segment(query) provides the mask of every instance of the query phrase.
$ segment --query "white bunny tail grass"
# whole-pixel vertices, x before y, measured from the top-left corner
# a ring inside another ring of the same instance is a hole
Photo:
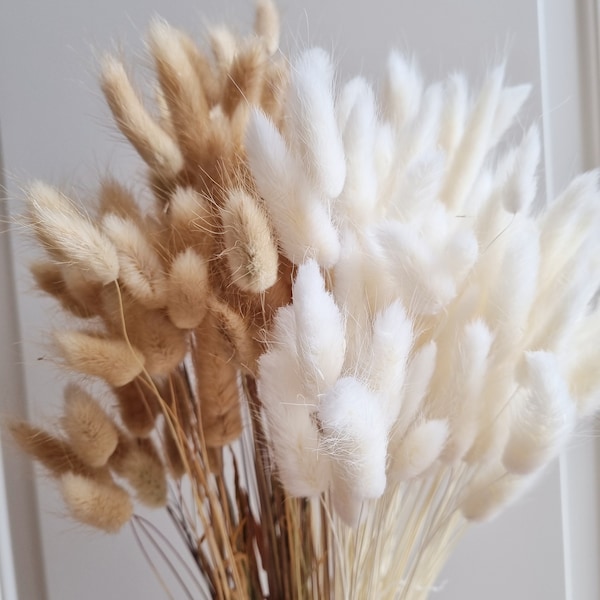
[[[466,488],[464,497],[461,504],[461,511],[466,518],[472,521],[489,521],[529,489],[536,479],[536,475],[523,476],[508,472],[498,465],[493,465],[490,467],[482,470]]]
[[[387,476],[393,481],[408,480],[421,475],[434,464],[441,454],[447,441],[449,433],[448,423],[443,420],[431,420],[416,425],[406,435],[398,447],[391,449],[392,455]]]
[[[561,375],[555,355],[542,351],[527,353],[524,359],[523,372],[519,379],[523,392],[514,404],[510,436],[504,453],[503,462],[509,471],[520,474],[527,474],[537,470],[546,464],[557,455],[574,429],[576,421],[576,407],[570,395],[566,382]]]
[[[392,51],[388,57],[387,70],[383,97],[386,116],[395,126],[399,130],[414,118],[419,109],[423,88],[422,78],[414,60],[407,59],[396,51]]]
[[[395,301],[377,315],[374,320],[371,344],[367,349],[365,362],[367,367],[364,376],[370,388],[374,390],[383,402],[383,410],[390,429],[396,420],[401,409],[401,391],[405,382],[408,358],[413,344],[413,323],[408,317],[400,301]]]
[[[446,393],[439,396],[444,400],[435,404],[431,411],[434,415],[448,418],[450,430],[449,439],[444,452],[444,459],[451,463],[461,460],[471,447],[476,438],[480,421],[480,399],[483,392],[488,366],[488,355],[494,338],[483,321],[478,320],[466,325],[459,335],[451,372],[445,374],[444,380],[439,385],[446,385]]]
[[[455,153],[446,178],[446,183],[442,195],[446,204],[455,210],[462,206],[479,173],[486,155],[491,145],[490,139],[497,108],[499,103],[504,75],[504,65],[501,65],[490,72],[483,86],[472,113],[467,123],[463,137]]]
[[[359,228],[370,218],[377,201],[378,183],[376,169],[376,159],[375,155],[377,130],[377,111],[374,92],[367,82],[361,78],[356,78],[346,85],[338,104],[338,123],[342,122],[342,134],[347,167],[344,187],[340,196],[335,204],[345,215],[348,222]]]
[[[442,149],[449,155],[453,153],[461,139],[464,132],[465,122],[468,106],[468,85],[465,76],[459,73],[455,73],[449,77],[445,85],[445,90],[446,102],[441,117],[440,125],[439,142]]]
[[[259,396],[263,405],[268,438],[273,454],[276,471],[287,492],[293,496],[304,497],[317,496],[328,489],[331,478],[330,460],[320,447],[320,435],[315,417],[318,409],[317,396],[305,396],[296,347],[296,317],[291,307],[284,307],[276,314],[271,348],[259,358],[257,383]]]
[[[427,396],[430,388],[432,377],[436,369],[437,353],[437,345],[431,340],[414,353],[408,364],[404,388],[401,392],[401,409],[392,431],[392,440],[400,441],[410,425],[421,410],[423,402]]]
[[[259,193],[265,202],[265,207],[271,219],[279,239],[283,253],[291,262],[300,263],[309,258],[314,258],[323,267],[331,267],[337,262],[340,252],[339,235],[333,224],[329,209],[317,192],[312,190],[298,158],[292,154],[288,144],[271,120],[260,110],[254,109],[251,113],[246,136],[246,143],[249,164]]]
[[[319,407],[318,417],[323,430],[322,450],[328,455],[333,464],[332,495],[334,506],[342,519],[350,524],[356,524],[359,515],[355,507],[367,499],[378,498],[383,494],[386,484],[386,454],[387,448],[386,421],[378,402],[372,393],[355,378],[347,377],[338,380],[335,385],[323,398]]]
[[[291,67],[291,78],[287,101],[290,124],[290,132],[294,146],[302,157],[305,168],[316,188],[328,198],[336,198],[343,189],[346,173],[346,167],[342,138],[336,122],[333,88],[334,68],[330,58],[325,51],[319,48],[314,48],[301,54]]]
[[[299,267],[293,287],[293,305],[296,329],[296,342],[299,364],[308,385],[307,392],[316,394],[326,390],[332,386],[340,375],[343,364],[346,343],[343,317],[331,294],[325,290],[325,284],[316,261],[309,261]]]

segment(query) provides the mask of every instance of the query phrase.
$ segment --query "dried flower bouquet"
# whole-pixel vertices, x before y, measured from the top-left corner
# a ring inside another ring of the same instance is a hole
[[[600,279],[600,201],[596,174],[581,175],[555,200],[540,208],[536,203],[540,142],[534,126],[511,148],[505,137],[528,93],[529,86],[505,87],[503,66],[493,69],[475,94],[461,74],[425,87],[414,63],[392,52],[379,96],[362,76],[338,86],[330,56],[321,49],[310,49],[289,60],[278,49],[278,15],[270,0],[259,0],[254,34],[242,39],[224,27],[210,30],[207,51],[162,21],[152,23],[147,41],[156,72],[154,110],[148,108],[120,60],[112,55],[102,61],[101,86],[118,127],[147,165],[152,204],[139,202],[124,185],[109,178],[101,183],[96,207],[83,207],[50,185],[35,183],[28,189],[28,222],[47,257],[31,267],[38,288],[56,298],[72,319],[72,327],[55,332],[55,350],[67,369],[84,376],[65,389],[64,413],[55,432],[26,423],[13,423],[13,435],[58,481],[71,514],[77,520],[110,533],[135,520],[134,503],[167,508],[198,568],[198,589],[181,593],[208,598],[426,598],[456,539],[468,523],[492,517],[529,486],[600,403],[600,312],[594,299]]]

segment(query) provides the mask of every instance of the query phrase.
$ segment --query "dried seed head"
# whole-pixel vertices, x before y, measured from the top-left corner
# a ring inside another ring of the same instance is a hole
[[[114,246],[94,225],[91,221],[78,212],[70,200],[53,187],[37,181],[30,186],[27,195],[29,207],[29,220],[33,230],[44,248],[59,261],[76,266],[82,270],[88,280],[106,284],[117,279],[119,270],[118,258]]]
[[[76,520],[109,533],[115,533],[121,529],[124,524],[128,522],[133,513],[133,508],[129,494],[113,482],[103,483],[90,478],[72,473],[65,473],[61,479],[61,486],[64,499],[72,515]]]
[[[178,328],[187,329],[193,329],[200,324],[206,313],[206,300],[209,286],[207,261],[193,249],[189,248],[175,256],[171,265],[168,278],[167,309],[169,317]]]
[[[104,378],[109,384],[116,386],[122,386],[129,382],[141,372],[144,366],[144,357],[137,349],[130,347],[123,339],[111,338],[96,333],[79,331],[62,331],[53,333],[60,353],[69,367],[87,375]]]
[[[536,479],[535,475],[523,476],[508,473],[495,465],[476,477],[466,489],[460,508],[464,516],[471,521],[489,521],[527,490]]]
[[[208,256],[213,242],[212,236],[216,231],[215,220],[209,199],[190,187],[176,187],[169,199],[169,223],[171,227],[172,244],[178,250],[182,250],[188,247],[192,247],[201,255]]]
[[[65,390],[65,410],[62,420],[62,425],[74,452],[88,465],[92,467],[100,467],[104,466],[115,449],[118,441],[118,434],[115,424],[93,397],[80,387],[74,384],[68,386]]]
[[[388,477],[394,482],[419,477],[429,469],[439,457],[448,438],[448,423],[443,420],[431,420],[415,425],[407,434],[397,448],[393,448],[391,459],[388,469]]]
[[[115,289],[108,289],[103,290],[104,315],[115,335],[121,335],[124,320],[129,340],[144,357],[144,368],[150,375],[155,376],[167,375],[183,360],[188,348],[187,344],[186,331],[177,328],[169,319],[165,311],[156,309],[153,310],[146,308],[126,293],[119,296]],[[129,380],[116,386],[127,384]]]
[[[110,214],[126,219],[133,220],[136,224],[140,224],[143,220],[140,209],[132,193],[115,179],[109,178],[105,178],[101,183],[99,194],[99,216],[104,216]]]
[[[99,315],[101,311],[101,292],[103,285],[98,282],[92,282],[87,279],[84,272],[73,265],[64,265],[61,269],[67,292],[74,298],[74,300],[93,316]]]
[[[260,105],[262,109],[271,119],[274,123],[278,125],[283,113],[285,95],[287,88],[289,77],[288,63],[284,60],[272,61],[268,64],[263,87]]]
[[[70,472],[85,474],[92,472],[75,453],[67,442],[52,435],[42,429],[23,422],[13,422],[9,427],[12,436],[24,451],[38,461],[55,477]]]
[[[61,307],[75,316],[83,318],[88,318],[95,315],[94,311],[90,307],[83,303],[69,290],[63,274],[63,270],[58,264],[48,262],[36,262],[29,267],[37,286],[40,290],[52,296],[59,301]]]
[[[197,392],[200,405],[200,417],[205,441],[207,446],[217,447],[225,445],[238,438],[242,430],[238,384],[238,371],[232,359],[232,349],[228,341],[223,337],[218,319],[210,312],[196,331],[196,344],[193,350],[193,357],[197,375]]]
[[[522,387],[511,405],[513,415],[510,434],[504,451],[503,460],[504,465],[509,472],[523,475],[531,473],[543,467],[560,452],[576,426],[576,407],[570,395],[567,383],[560,372],[560,365],[555,354],[543,351],[526,352],[523,362],[522,373],[518,375]]]
[[[209,38],[212,52],[218,68],[221,72],[228,72],[234,60],[237,49],[237,41],[230,29],[224,26],[214,26],[209,32]]]
[[[157,75],[167,103],[178,142],[186,160],[195,167],[199,157],[206,153],[204,132],[207,128],[209,116],[208,104],[200,82],[182,42],[180,32],[163,21],[156,19],[151,25],[149,33],[149,47],[154,58]]]
[[[164,506],[167,500],[167,491],[166,474],[164,466],[153,443],[148,439],[142,439],[132,440],[121,436],[118,448],[111,458],[110,465],[117,474],[127,479],[136,492],[137,497],[140,502],[150,507],[157,508]]]
[[[255,24],[254,28],[256,33],[263,41],[269,55],[274,55],[279,46],[280,28],[279,15],[275,3],[270,0],[259,0],[257,4]]]
[[[228,349],[223,353],[231,360],[235,359],[239,365],[253,372],[261,349],[257,341],[253,338],[248,320],[241,314],[241,310],[236,310],[226,303],[213,296],[208,299],[208,309],[213,319],[212,323],[218,328],[223,342],[228,344]]]
[[[192,396],[185,369],[181,367],[167,378],[160,387],[160,393],[168,408],[165,412],[165,418],[163,422],[163,442],[166,464],[171,474],[177,479],[181,478],[186,471],[185,460],[181,453],[187,450],[189,436],[194,432],[198,431],[198,424],[195,415],[195,400]]]
[[[102,62],[101,75],[101,86],[118,127],[135,148],[148,165],[164,176],[173,177],[183,168],[184,160],[182,154],[174,141],[164,129],[150,116],[136,92],[133,88],[122,63],[113,57],[107,55]]]
[[[216,72],[208,55],[201,53],[194,41],[183,32],[179,32],[179,38],[183,48],[196,74],[198,80],[201,84],[209,106],[213,106],[219,102],[222,94],[223,73]]]
[[[148,383],[137,377],[122,387],[112,388],[118,400],[119,412],[120,416],[123,423],[130,433],[136,437],[147,437],[154,429],[156,418],[160,411],[158,400],[152,390],[148,389]]]
[[[257,293],[263,292],[276,283],[278,271],[278,253],[267,217],[254,198],[242,189],[235,189],[230,191],[221,210],[227,259],[233,282],[242,290]]]
[[[160,308],[164,306],[166,301],[166,278],[161,260],[148,239],[147,235],[131,220],[127,218],[122,218],[114,214],[108,214],[103,220],[103,229],[116,247],[120,266],[119,277],[132,296],[148,308]]]
[[[224,88],[221,106],[225,115],[231,118],[238,108],[246,108],[251,104],[257,104],[260,99],[264,77],[266,61],[265,51],[262,45],[253,40],[248,43],[235,54]]]

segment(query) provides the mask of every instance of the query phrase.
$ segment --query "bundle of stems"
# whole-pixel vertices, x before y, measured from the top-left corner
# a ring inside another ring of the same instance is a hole
[[[147,164],[150,197],[142,200],[112,178],[101,181],[96,206],[83,206],[51,186],[37,182],[28,187],[28,223],[47,256],[31,268],[38,288],[56,298],[74,325],[54,333],[56,355],[81,381],[66,387],[64,413],[55,432],[21,422],[12,425],[13,435],[58,481],[71,514],[76,520],[111,533],[136,520],[134,502],[167,509],[198,568],[199,596],[219,598],[427,598],[440,569],[467,523],[492,517],[526,489],[600,403],[600,315],[595,298],[600,278],[600,203],[596,173],[581,175],[555,200],[545,204],[536,196],[540,143],[535,125],[514,145],[508,135],[530,86],[505,87],[503,64],[490,71],[479,91],[473,94],[462,74],[425,86],[414,62],[392,52],[379,96],[362,76],[338,86],[330,55],[315,47],[289,60],[278,50],[279,18],[270,0],[259,0],[254,33],[243,39],[222,26],[211,30],[204,50],[182,32],[157,19],[150,27],[148,46],[156,70],[154,111],[136,89],[122,61],[111,55],[101,62],[101,86],[118,128]]]

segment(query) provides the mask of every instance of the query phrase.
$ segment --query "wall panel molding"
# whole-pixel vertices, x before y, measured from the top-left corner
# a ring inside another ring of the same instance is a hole
[[[538,0],[544,141],[546,166],[546,184],[550,197],[555,196],[576,173],[600,166],[600,43],[599,32],[600,20],[598,0],[572,0],[558,1]],[[566,593],[565,600],[595,600],[600,597],[600,573],[598,569],[600,554],[600,446],[597,423],[591,423],[579,433],[560,459]]]

